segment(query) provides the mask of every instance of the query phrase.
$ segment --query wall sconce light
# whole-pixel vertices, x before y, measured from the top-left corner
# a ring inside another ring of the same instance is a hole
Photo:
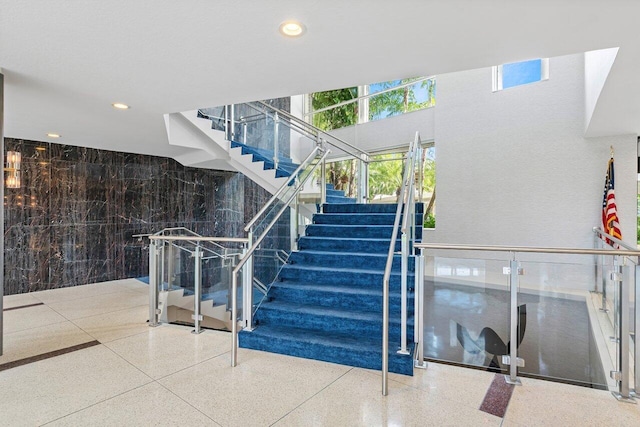
[[[3,171],[7,172],[5,180],[5,184],[7,188],[20,188],[21,186],[20,170],[21,166],[21,153],[13,151],[8,151],[6,157],[6,165]]]

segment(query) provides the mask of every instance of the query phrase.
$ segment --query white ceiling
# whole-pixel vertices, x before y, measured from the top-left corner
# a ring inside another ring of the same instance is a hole
[[[590,135],[640,133],[640,38],[637,27],[640,1],[626,0],[593,1],[589,0],[486,1],[482,0],[403,1],[359,0],[279,0],[275,1],[171,0],[0,0],[0,65],[5,75],[5,136],[47,141],[46,132],[57,132],[64,136],[56,142],[122,151],[171,156],[184,149],[168,146],[162,114],[236,102],[283,96],[420,75],[440,74],[538,57],[549,57],[617,46],[621,47],[593,118]],[[308,30],[301,39],[286,39],[277,32],[280,22],[293,18],[303,21]],[[132,105],[131,111],[113,110],[112,102],[122,102]]]

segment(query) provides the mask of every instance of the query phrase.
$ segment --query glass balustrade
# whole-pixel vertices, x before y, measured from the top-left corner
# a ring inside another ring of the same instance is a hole
[[[600,249],[522,248],[417,243],[416,247],[425,255],[424,292],[424,353],[426,358],[505,373],[510,381],[519,381],[516,376],[540,378],[594,388],[610,390],[620,401],[632,401],[634,378],[637,384],[637,346],[633,333],[640,319],[635,309],[636,296],[640,289],[640,269],[638,265],[638,251],[622,249]]]

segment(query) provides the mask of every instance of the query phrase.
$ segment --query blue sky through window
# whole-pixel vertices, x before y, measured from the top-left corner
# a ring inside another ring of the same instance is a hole
[[[502,67],[502,88],[505,89],[512,87],[539,81],[542,79],[542,59],[535,59],[527,61],[515,63],[505,64]]]

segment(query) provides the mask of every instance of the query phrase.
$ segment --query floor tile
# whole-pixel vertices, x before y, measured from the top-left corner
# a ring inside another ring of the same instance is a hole
[[[12,333],[4,335],[4,350],[3,354],[0,358],[0,364],[2,364],[53,351],[92,341],[92,337],[67,320],[63,322],[54,324]]]
[[[603,425],[614,426],[636,425],[640,424],[640,405],[634,405],[618,402],[608,391],[598,390],[545,381],[523,378],[523,386],[516,386],[505,416],[505,424],[526,426],[543,425],[588,425],[599,426]]]
[[[149,329],[147,321],[149,316],[149,311],[148,306],[144,305],[95,316],[81,318],[73,321],[73,322],[97,340],[103,343],[145,332]]]
[[[414,376],[409,376],[390,373],[388,379],[407,385],[418,388],[432,394],[457,400],[460,404],[464,404],[470,407],[478,408],[481,404],[493,379],[495,374],[483,371],[472,369],[466,369],[444,364],[429,362],[426,369],[414,369]]]
[[[148,306],[148,297],[141,293],[122,289],[118,287],[116,290],[105,294],[101,294],[83,298],[74,299],[67,301],[61,301],[49,303],[50,307],[68,319],[71,320],[107,313],[118,311],[127,308],[144,305]]]
[[[39,299],[35,298],[32,293],[25,293],[23,294],[7,295],[3,297],[3,309],[5,309],[27,305],[41,303]]]
[[[163,377],[229,351],[231,343],[231,334],[224,332],[207,330],[198,335],[191,334],[191,328],[171,325],[162,325],[155,328],[150,328],[149,332],[109,342],[104,344],[135,366],[155,379]]]
[[[68,320],[45,304],[36,306],[6,311],[3,313],[4,317],[4,333],[7,334],[62,322]]]
[[[38,299],[46,304],[50,304],[63,301],[68,301],[112,293],[121,291],[124,289],[119,284],[111,281],[106,282],[77,286],[41,291],[32,293],[34,297]]]
[[[389,381],[389,396],[382,396],[381,389],[380,376],[365,370],[353,369],[329,386],[277,422],[275,426],[317,426],[334,425],[363,426],[393,425],[404,426],[429,426],[492,425],[498,427],[503,420],[473,408],[459,405],[457,401],[448,399],[395,381]]]
[[[157,383],[152,383],[120,395],[55,421],[46,426],[78,426],[82,425],[103,426],[219,426],[215,422]]]
[[[159,380],[162,384],[222,425],[227,426],[268,426],[284,416],[305,401],[342,376],[347,368],[321,362],[292,358],[287,356],[271,355],[264,364],[272,366],[258,369],[257,365],[241,362],[234,368],[230,367],[230,358],[226,354]],[[287,372],[292,372],[292,377],[287,379]],[[302,375],[303,371],[307,373],[308,381]],[[289,362],[292,370],[285,368]],[[255,352],[260,357],[265,353]],[[282,360],[274,362],[278,357]]]
[[[149,290],[149,285],[137,279],[131,278],[127,279],[123,279],[112,282],[121,288],[125,289],[143,293],[148,294]]]
[[[46,423],[138,387],[151,381],[148,377],[119,357],[102,345],[93,347],[0,372],[0,406],[1,422],[14,426],[25,425],[31,426]]]

